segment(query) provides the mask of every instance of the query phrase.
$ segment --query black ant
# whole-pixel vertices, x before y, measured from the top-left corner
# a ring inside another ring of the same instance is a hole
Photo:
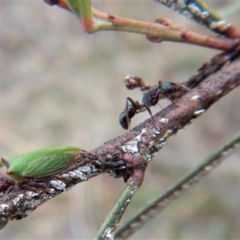
[[[128,97],[126,101],[126,105],[124,111],[120,114],[119,119],[119,121],[121,125],[124,129],[128,129],[130,122],[131,118],[132,118],[138,113],[147,110],[151,116],[154,122],[155,122],[151,111],[150,108],[151,107],[156,105],[160,99],[165,98],[169,99],[173,104],[175,99],[181,96],[185,93],[190,90],[184,86],[176,83],[170,82],[160,82],[159,80],[158,86],[152,87],[149,86],[144,83],[142,79],[129,76],[128,75],[128,79],[125,78],[125,82],[126,86],[130,89],[135,89],[133,88],[139,87],[142,89],[149,89],[145,92],[144,92],[142,100],[142,104]],[[130,106],[129,104],[130,101]]]
[[[142,104],[127,97],[125,110],[119,115],[119,121],[121,125],[124,129],[128,129],[130,122],[131,118],[135,116],[138,113],[147,110],[150,114],[154,122],[154,120],[150,108],[151,106],[155,106],[160,99],[165,98],[169,99],[173,104],[175,99],[180,97],[188,91],[194,88],[206,78],[206,77],[215,72],[222,67],[229,61],[230,62],[237,58],[239,56],[240,48],[239,46],[232,51],[228,52],[221,53],[215,56],[208,62],[204,63],[202,67],[198,70],[198,74],[194,75],[187,81],[180,84],[175,83],[171,82],[159,82],[158,86],[152,86],[146,85],[142,79],[138,77],[134,77],[129,74],[124,80],[125,84],[128,89],[133,89],[139,87],[144,92],[142,100]],[[132,105],[127,105],[129,101]]]

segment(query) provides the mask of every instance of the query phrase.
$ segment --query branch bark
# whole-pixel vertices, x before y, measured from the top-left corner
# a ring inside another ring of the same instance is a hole
[[[170,105],[155,115],[155,123],[150,118],[123,135],[116,138],[89,152],[80,151],[78,160],[59,174],[38,182],[34,189],[29,190],[35,182],[31,180],[25,183],[24,187],[16,184],[3,176],[1,176],[0,181],[3,181],[0,185],[0,227],[3,228],[9,220],[14,220],[26,217],[35,209],[42,204],[47,201],[77,184],[87,180],[102,173],[108,173],[114,177],[123,177],[125,181],[137,170],[141,170],[143,161],[138,162],[139,156],[145,160],[144,162],[148,163],[166,143],[167,138],[175,134],[181,129],[190,124],[195,119],[203,113],[213,104],[240,84],[240,59],[237,59],[224,68],[213,74],[206,79],[194,89],[188,92],[174,103]]]

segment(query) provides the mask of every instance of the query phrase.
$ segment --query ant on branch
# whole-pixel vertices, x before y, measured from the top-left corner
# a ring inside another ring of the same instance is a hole
[[[129,97],[126,99],[126,103],[124,111],[120,114],[119,119],[120,124],[124,129],[128,129],[130,124],[131,119],[138,113],[142,112],[147,110],[151,116],[151,117],[155,123],[150,107],[155,106],[159,100],[165,98],[169,99],[174,104],[174,99],[178,98],[188,91],[191,90],[190,89],[180,84],[175,83],[171,82],[163,82],[159,81],[157,86],[152,86],[146,85],[142,79],[137,77],[127,76],[124,80],[125,84],[128,89],[133,89],[139,87],[143,91],[144,91],[142,99],[142,105],[137,101],[135,101]]]
[[[175,99],[179,98],[187,92],[196,87],[207,77],[221,68],[228,62],[232,61],[238,57],[240,52],[240,48],[239,46],[232,51],[228,52],[224,52],[216,55],[209,61],[204,63],[200,69],[199,69],[197,74],[192,76],[189,80],[180,84],[171,82],[159,82],[157,86],[146,85],[142,79],[138,77],[134,77],[130,75],[126,76],[124,80],[126,87],[131,90],[131,89],[140,88],[143,92],[142,104],[127,97],[126,103],[124,111],[120,114],[119,119],[120,124],[124,129],[128,129],[130,124],[131,119],[138,113],[147,110],[151,116],[154,122],[155,122],[151,112],[150,107],[155,106],[161,98],[165,98],[169,99],[173,104]]]

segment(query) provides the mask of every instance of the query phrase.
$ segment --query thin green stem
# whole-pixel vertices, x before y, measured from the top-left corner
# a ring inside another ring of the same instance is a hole
[[[79,9],[80,11],[80,15],[83,17],[81,18],[88,19],[92,19],[91,1],[89,0],[79,0],[80,4],[81,4],[81,8]]]
[[[67,5],[72,12],[79,18],[81,18],[81,0],[80,1],[78,0],[66,0]]]
[[[105,220],[96,234],[93,239],[95,240],[104,239],[109,239],[106,237],[109,237],[116,228],[126,209],[131,199],[134,195],[138,189],[140,185],[133,177],[128,183],[125,188],[121,195],[106,219]]]
[[[240,132],[232,138],[226,143],[204,160],[198,167],[178,181],[178,182],[171,187],[162,195],[153,200],[150,204],[145,207],[135,216],[127,222],[115,232],[116,238],[121,238],[125,239],[127,238],[139,229],[151,219],[162,211],[166,207],[177,198],[178,198],[183,191],[188,189],[194,185],[197,182],[202,179],[212,171],[216,167],[221,163],[226,156],[233,152],[234,148],[239,144],[240,140]]]
[[[72,11],[80,20],[84,29],[85,32],[90,33],[95,31],[94,28],[94,22],[92,14],[91,1],[92,0],[66,0],[68,6]]]

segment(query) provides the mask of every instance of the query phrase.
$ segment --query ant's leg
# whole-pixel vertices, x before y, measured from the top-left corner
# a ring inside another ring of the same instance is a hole
[[[174,104],[175,104],[175,102],[170,95],[169,95],[165,93],[160,93],[162,94],[169,100]]]
[[[129,97],[127,97],[125,105],[124,113],[126,117],[127,124],[127,128],[128,128],[130,124],[130,120],[136,113],[139,107],[140,106],[138,102],[136,102],[132,99]],[[132,112],[130,111],[129,102],[131,103],[133,110],[132,108]]]
[[[191,91],[191,89],[183,85],[179,84],[177,86],[182,89],[186,91],[186,92]]]
[[[127,96],[126,103],[129,101],[131,103],[134,108],[135,109],[137,110],[135,111],[139,110],[139,112],[142,107],[138,102],[133,100],[132,98],[128,97]]]
[[[139,112],[140,108],[142,108],[142,104],[141,106],[136,100],[136,102],[132,100],[132,99],[128,97],[126,100],[125,105],[125,107],[123,111],[120,115],[119,118],[119,122],[121,126],[125,129],[129,129],[127,128],[129,127],[131,118],[134,117],[135,114]],[[130,101],[130,106],[129,104]]]
[[[155,118],[153,116],[151,111],[149,107],[146,107],[146,108],[152,119],[157,130],[158,129],[159,130],[156,124]]]
[[[124,112],[126,117],[127,123],[127,128],[129,128],[130,122],[130,120],[128,112],[128,106],[129,108],[128,101],[132,102],[130,101],[132,100],[128,100],[131,99],[129,97],[126,99]]]
[[[151,117],[154,122],[155,122],[155,120],[149,107],[146,107],[147,110]]]

